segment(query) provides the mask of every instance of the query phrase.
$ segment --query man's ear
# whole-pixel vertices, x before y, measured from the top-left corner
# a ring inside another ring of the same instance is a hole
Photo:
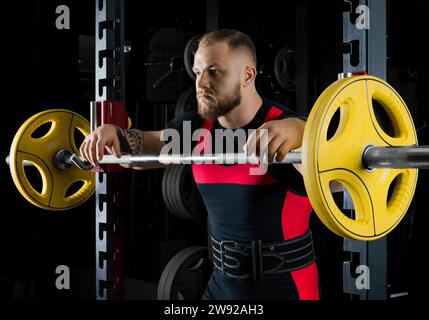
[[[255,67],[253,66],[246,66],[244,73],[244,86],[248,86],[254,83],[257,73],[257,71]]]

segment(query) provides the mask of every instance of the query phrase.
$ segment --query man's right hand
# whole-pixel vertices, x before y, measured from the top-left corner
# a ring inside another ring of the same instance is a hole
[[[121,152],[120,147],[120,143],[117,134],[116,126],[110,124],[106,124],[99,127],[89,134],[82,143],[80,147],[80,153],[83,158],[88,161],[94,166],[98,166],[99,163],[102,159],[104,154],[104,150],[107,150],[108,153],[114,155],[118,158],[120,158]]]

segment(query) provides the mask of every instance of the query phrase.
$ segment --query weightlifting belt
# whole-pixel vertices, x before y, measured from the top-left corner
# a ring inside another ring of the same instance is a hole
[[[311,231],[308,232],[299,237],[283,241],[268,243],[264,243],[260,240],[255,240],[248,242],[238,242],[230,240],[221,240],[211,237],[212,242],[214,266],[223,274],[231,278],[240,279],[246,279],[250,278],[256,282],[263,281],[264,275],[275,275],[290,272],[307,266],[314,262],[315,257],[312,239]]]

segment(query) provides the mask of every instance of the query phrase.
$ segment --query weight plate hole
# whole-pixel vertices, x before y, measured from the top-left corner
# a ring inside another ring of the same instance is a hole
[[[40,194],[42,194],[44,190],[43,189],[43,181],[42,176],[38,168],[34,163],[30,162],[33,165],[28,165],[22,164],[24,169],[25,176],[27,180],[33,189]]]
[[[392,118],[389,115],[382,103],[373,98],[372,100],[372,104],[374,112],[375,117],[378,123],[381,128],[387,135],[391,137],[395,137],[395,133],[394,126],[392,122]]]
[[[338,130],[340,121],[341,113],[341,107],[337,108],[337,109],[332,117],[328,127],[327,134],[327,141],[331,140]]]
[[[78,150],[83,141],[84,141],[85,137],[83,133],[79,128],[75,128],[73,133],[74,145],[75,145],[77,150]]]
[[[394,196],[396,191],[397,191],[397,188],[396,188],[399,184],[402,178],[402,174],[400,174],[396,176],[389,186],[387,197],[387,206],[389,206],[390,202]]]
[[[32,132],[31,137],[35,139],[39,139],[47,135],[51,129],[52,127],[53,122],[49,121],[39,126]]]
[[[65,193],[64,198],[68,198],[74,195],[79,192],[79,190],[83,187],[84,183],[84,181],[80,180],[72,183],[67,189]]]
[[[344,193],[350,194],[347,189],[341,182],[336,180],[333,180],[329,182],[329,186],[332,193],[332,196],[336,205],[341,212],[347,217],[353,220],[356,220],[355,211],[354,209],[348,209],[350,208],[354,208],[353,200],[352,200],[351,196],[345,197]],[[339,191],[337,190],[344,190],[343,192]],[[336,190],[338,192],[332,192]]]

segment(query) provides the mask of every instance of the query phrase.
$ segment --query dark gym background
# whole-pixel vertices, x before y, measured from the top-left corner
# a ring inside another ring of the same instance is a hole
[[[0,126],[0,160],[7,157],[14,135],[21,124],[35,113],[52,108],[70,109],[89,119],[89,102],[94,99],[94,63],[95,1],[34,1],[10,3],[3,13],[2,66],[3,122]],[[254,39],[262,72],[258,77],[258,85],[262,94],[289,104],[290,108],[307,113],[324,88],[337,79],[337,74],[342,71],[342,0],[318,1],[225,1],[219,0],[219,27],[234,28],[247,33]],[[75,209],[64,212],[47,212],[31,205],[17,192],[3,159],[0,166],[2,211],[0,241],[2,248],[0,262],[0,299],[94,299],[95,234],[94,199]],[[206,1],[125,1],[125,37],[132,50],[126,55],[126,106],[135,128],[160,129],[174,116],[174,108],[179,95],[194,84],[185,71],[174,71],[154,90],[148,82],[154,67],[144,65],[149,59],[148,47],[151,37],[162,29],[167,33],[165,47],[170,39],[174,45],[163,49],[158,57],[164,61],[169,54],[181,54],[187,41],[193,36],[205,32],[208,17]],[[206,245],[207,236],[205,222],[190,222],[173,216],[165,206],[161,192],[161,183],[163,171],[159,169],[145,172],[125,172],[130,187],[126,190],[128,208],[125,244],[125,269],[127,297],[134,299],[155,299],[157,282],[163,269],[173,254],[190,245]],[[419,144],[429,144],[428,57],[421,41],[428,30],[429,2],[413,0],[405,2],[387,1],[387,52],[388,80],[401,94],[412,113],[419,136]],[[389,292],[409,292],[409,299],[420,297],[429,285],[421,259],[427,254],[424,245],[428,240],[429,212],[424,203],[428,180],[428,173],[421,169],[415,198],[407,216],[388,238],[388,276]],[[342,240],[329,232],[314,215],[312,220],[323,298],[345,300],[349,298],[342,293]],[[276,50],[288,45],[296,51],[297,92],[270,86],[269,72]],[[69,266],[71,274],[71,290],[55,289],[55,268],[62,264]],[[57,5],[67,5],[70,9],[70,30],[58,30],[55,26]]]

